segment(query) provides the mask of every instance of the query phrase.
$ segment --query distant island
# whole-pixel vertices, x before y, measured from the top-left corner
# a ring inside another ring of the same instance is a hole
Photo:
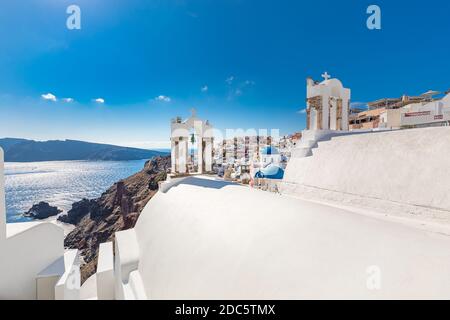
[[[13,138],[4,138],[0,140],[0,147],[4,150],[6,162],[27,162],[50,161],[87,160],[117,161],[150,159],[156,156],[163,156],[169,154],[165,152],[135,148],[125,147],[112,145],[86,142],[73,140],[61,140],[41,141]]]

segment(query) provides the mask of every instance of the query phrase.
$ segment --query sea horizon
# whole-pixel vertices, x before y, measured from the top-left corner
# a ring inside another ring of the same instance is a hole
[[[62,210],[64,215],[71,208],[72,204],[85,198],[92,199],[98,197],[115,183],[136,173],[143,169],[145,163],[148,159],[141,160],[123,160],[119,161],[103,160],[76,160],[54,161],[22,162],[5,162],[5,183],[7,223],[33,221],[33,218],[22,216],[35,204],[44,201]]]

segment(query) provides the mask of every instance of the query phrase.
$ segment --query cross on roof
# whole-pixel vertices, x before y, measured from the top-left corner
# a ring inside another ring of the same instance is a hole
[[[196,110],[197,109],[193,108],[190,110],[191,112],[192,117],[195,117],[196,115]]]
[[[325,72],[325,73],[321,75],[325,80],[328,80],[332,77],[327,73],[329,72]]]

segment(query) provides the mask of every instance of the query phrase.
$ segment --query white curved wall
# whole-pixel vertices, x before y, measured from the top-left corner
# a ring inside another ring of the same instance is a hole
[[[0,147],[0,225],[1,229],[0,238],[0,299],[36,299],[36,275],[43,270],[56,260],[64,255],[64,251],[63,242],[64,238],[63,229],[53,224],[47,223],[19,223],[6,225],[6,218],[4,192],[3,152]]]
[[[387,221],[370,218],[340,209],[223,182],[212,182],[204,177],[189,177],[166,193],[158,192],[148,203],[141,214],[134,230],[136,241],[124,242],[120,251],[138,251],[137,266],[131,273],[139,274],[139,282],[145,289],[145,296],[150,299],[303,299],[430,298],[450,298],[450,275],[447,270],[450,263],[450,237],[437,234],[430,235],[417,229]],[[381,290],[371,290],[367,286],[367,268],[374,265],[379,266],[383,275]]]
[[[43,270],[59,258],[64,255],[63,241],[64,237],[62,229],[52,224],[39,224],[4,241],[0,245],[0,254],[1,258],[0,269],[0,299],[36,299],[36,276]]]
[[[450,127],[440,127],[383,132],[378,132],[335,137],[329,141],[319,142],[319,147],[313,150],[313,156],[302,158],[292,158],[287,166],[283,182],[335,191],[407,204],[433,208],[450,211],[450,167],[449,163],[450,155]]]

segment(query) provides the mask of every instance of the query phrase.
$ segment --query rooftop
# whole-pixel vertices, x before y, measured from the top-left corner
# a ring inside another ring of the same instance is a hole
[[[146,206],[135,228],[140,250],[139,269],[147,296],[156,299],[254,299],[348,298],[352,297],[371,298],[418,297],[423,295],[450,296],[450,278],[445,270],[438,266],[450,264],[450,254],[436,256],[435,252],[446,252],[450,242],[450,238],[437,234],[431,237],[419,230],[390,222],[355,214],[347,210],[262,191],[205,176],[188,177],[165,193],[159,192]],[[375,263],[389,272],[389,281],[384,282],[382,291],[369,291],[366,286],[366,269]],[[437,286],[441,291],[433,291]]]

